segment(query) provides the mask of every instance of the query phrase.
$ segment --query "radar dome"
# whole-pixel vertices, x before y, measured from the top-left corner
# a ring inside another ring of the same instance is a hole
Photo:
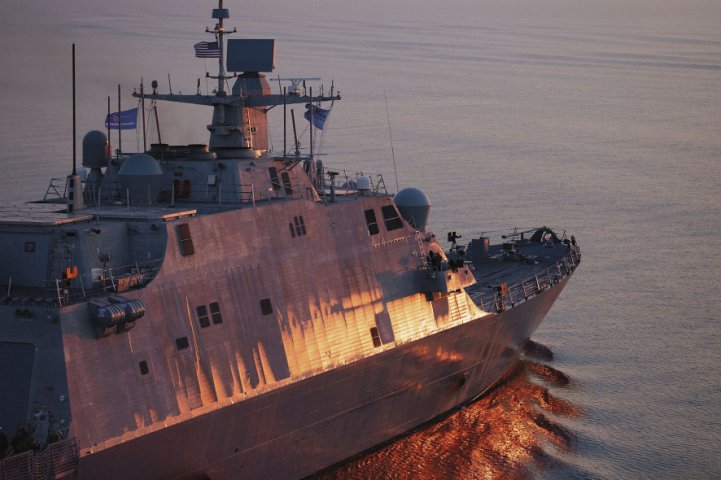
[[[418,230],[422,232],[426,231],[428,219],[430,213],[431,203],[426,195],[420,189],[409,187],[401,190],[394,196],[394,200],[397,206],[399,211],[403,218]]]
[[[357,185],[357,189],[362,192],[366,191],[370,191],[372,185],[370,176],[364,175],[359,177],[358,176]]]
[[[89,132],[84,136],[82,146],[83,150],[82,165],[88,168],[102,168],[107,167],[109,160],[109,148],[106,135],[102,131],[94,130]]]
[[[129,190],[131,203],[136,205],[152,203],[158,196],[163,185],[164,173],[158,161],[150,155],[139,153],[126,158],[119,170],[118,174],[121,188]]]

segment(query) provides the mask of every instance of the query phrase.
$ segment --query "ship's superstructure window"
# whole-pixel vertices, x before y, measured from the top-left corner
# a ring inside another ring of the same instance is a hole
[[[370,235],[375,235],[379,233],[379,229],[374,209],[369,209],[364,211],[367,225]]]
[[[181,254],[184,256],[189,256],[195,254],[192,238],[190,233],[190,229],[188,224],[184,223],[177,226],[177,231],[178,237],[180,244]]]
[[[296,234],[295,233],[295,229],[293,224],[292,221],[289,225],[290,233],[292,238],[295,238]]]
[[[34,242],[25,242],[24,247],[24,251],[27,253],[34,253],[36,250],[36,243]]]
[[[402,221],[396,209],[393,205],[387,205],[382,207],[382,212],[386,229],[390,231],[403,227]]]
[[[281,186],[280,180],[278,174],[276,167],[270,167],[269,169],[269,173],[271,181],[271,185],[273,190],[280,190]]]
[[[176,339],[176,346],[178,350],[183,350],[188,348],[189,346],[189,342],[187,337],[181,337]]]
[[[197,307],[198,322],[199,322],[201,328],[206,328],[210,326],[210,323],[208,313],[206,306],[202,305]]]
[[[285,171],[281,173],[281,177],[283,185],[286,195],[291,195],[293,192],[292,185],[288,172]]]
[[[221,324],[223,321],[218,302],[211,302],[209,305],[210,311],[212,318],[213,324],[218,325],[216,324]]]
[[[299,215],[294,217],[295,235],[296,236],[302,236],[307,234],[306,228],[304,222],[303,216]]]
[[[371,335],[373,342],[374,347],[376,348],[380,347],[382,343],[381,340],[377,327],[371,327],[370,330]]]
[[[149,372],[149,368],[147,363],[148,362],[144,360],[139,362],[139,368],[141,375],[147,375]]]
[[[270,299],[266,298],[261,300],[260,301],[261,310],[263,315],[270,315],[273,311],[272,305]]]

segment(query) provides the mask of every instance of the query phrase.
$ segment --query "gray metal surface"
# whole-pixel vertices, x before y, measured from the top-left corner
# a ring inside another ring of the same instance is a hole
[[[253,72],[240,75],[230,93],[220,88],[215,96],[149,94],[152,99],[213,106],[209,144],[153,147],[146,153],[118,156],[101,172],[98,134],[88,161],[93,167],[92,180],[72,203],[78,212],[68,213],[68,202],[0,205],[0,363],[13,363],[2,384],[2,429],[23,427],[16,437],[31,439],[0,464],[14,478],[59,478],[79,472],[82,478],[176,478],[199,475],[221,478],[297,478],[317,471],[427,421],[483,392],[507,369],[581,261],[575,239],[559,238],[540,230],[531,242],[517,231],[498,245],[453,245],[447,252],[425,228],[430,204],[420,190],[400,191],[397,203],[386,193],[383,178],[336,172],[310,156],[272,157],[268,155],[266,109],[286,103],[311,103],[310,94],[272,95],[266,77]],[[221,2],[215,34],[222,40],[224,11]],[[319,103],[339,100],[332,95],[311,99]],[[226,79],[220,59],[219,86]]]

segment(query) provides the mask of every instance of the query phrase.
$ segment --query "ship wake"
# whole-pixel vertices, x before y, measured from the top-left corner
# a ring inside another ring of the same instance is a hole
[[[573,433],[561,423],[563,418],[577,417],[580,413],[575,406],[550,392],[549,388],[557,391],[568,386],[571,381],[564,373],[548,365],[554,356],[547,347],[531,341],[518,361],[494,387],[477,401],[457,411],[440,421],[415,431],[371,453],[352,460],[332,470],[313,476],[313,480],[325,480],[359,478],[449,478],[469,479],[532,478],[536,472],[551,469],[558,463],[548,451],[549,447],[563,451],[572,451],[575,442]]]

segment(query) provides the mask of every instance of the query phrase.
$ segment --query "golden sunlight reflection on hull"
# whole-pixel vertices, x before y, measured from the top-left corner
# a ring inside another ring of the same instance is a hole
[[[416,431],[364,456],[353,459],[333,470],[323,472],[309,478],[316,480],[362,479],[368,478],[423,479],[447,478],[469,479],[532,478],[536,470],[553,467],[554,461],[544,450],[544,444],[550,444],[559,450],[568,451],[574,446],[573,434],[550,417],[577,417],[578,409],[566,401],[550,393],[546,385],[561,387],[568,385],[569,379],[565,374],[540,361],[552,361],[552,354],[547,347],[530,341],[522,357],[496,385],[479,400],[455,412],[446,418]]]

